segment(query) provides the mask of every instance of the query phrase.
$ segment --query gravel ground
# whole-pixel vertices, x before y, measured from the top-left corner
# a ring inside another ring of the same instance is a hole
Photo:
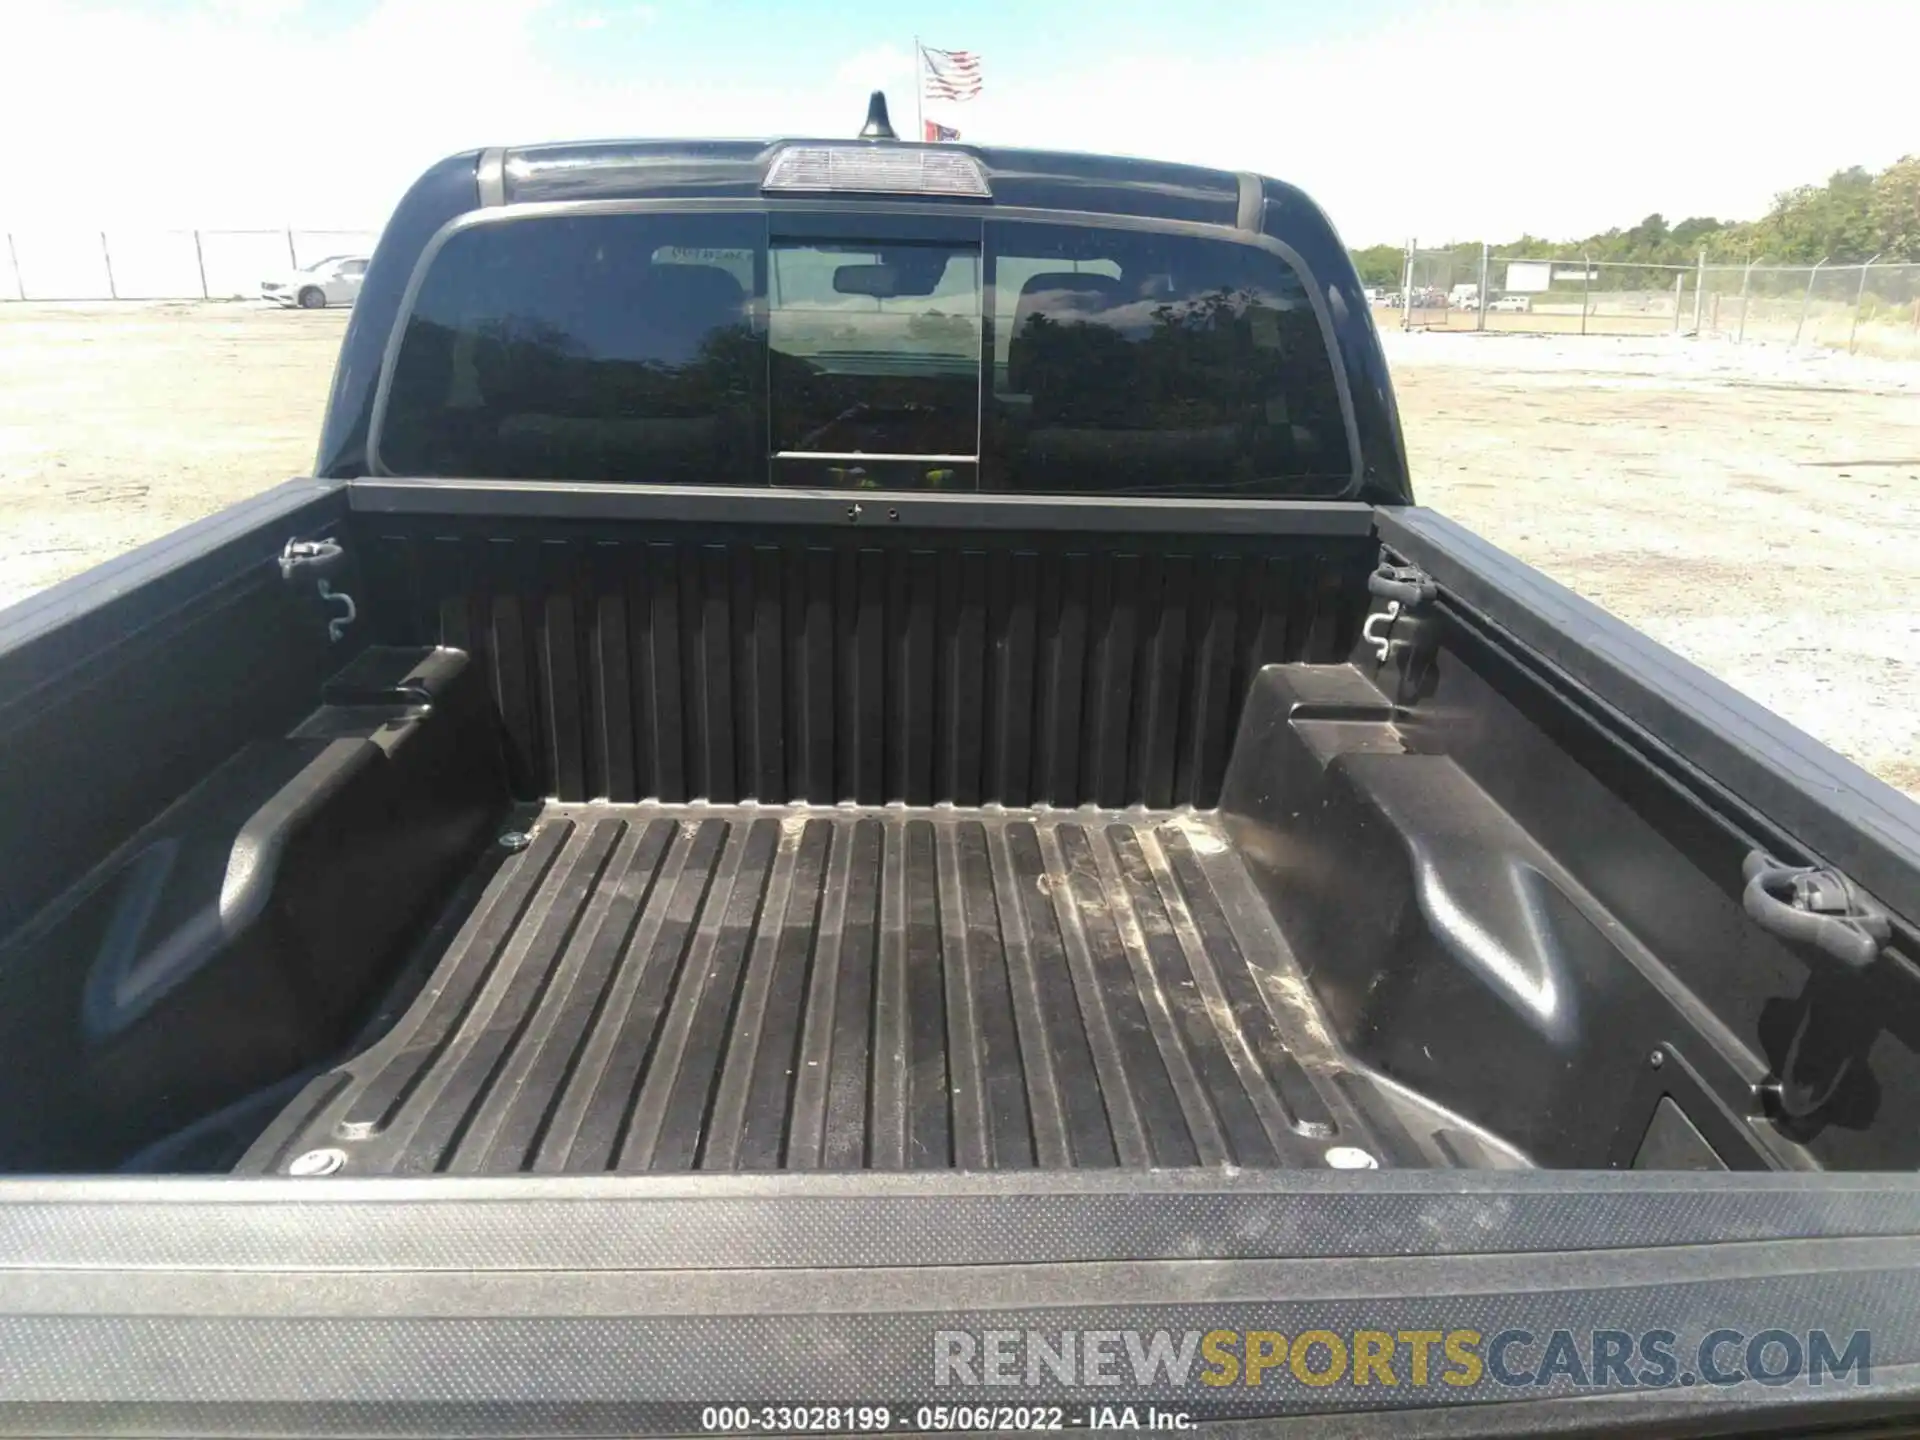
[[[1627,338],[1387,333],[1419,496],[1669,645],[1910,793],[1920,797],[1920,611],[1910,594],[1920,540],[1920,366],[1656,337]],[[0,304],[0,606],[308,468],[345,315],[225,305]]]
[[[1666,339],[1557,338],[1390,333],[1387,337],[1419,497],[1678,651],[1899,787],[1920,798],[1920,608],[1913,600],[1914,555],[1920,552],[1920,365]]]
[[[82,304],[0,303],[0,607],[309,469],[347,311],[272,311],[244,304]]]

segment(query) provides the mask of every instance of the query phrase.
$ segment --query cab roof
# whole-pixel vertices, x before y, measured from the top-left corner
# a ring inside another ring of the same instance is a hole
[[[639,198],[741,198],[758,196],[775,156],[796,145],[881,146],[963,153],[978,161],[989,181],[994,204],[1257,228],[1261,200],[1293,200],[1312,208],[1295,188],[1257,175],[1158,161],[1054,151],[956,145],[920,146],[894,141],[839,140],[614,140],[511,147],[498,152],[504,203]]]

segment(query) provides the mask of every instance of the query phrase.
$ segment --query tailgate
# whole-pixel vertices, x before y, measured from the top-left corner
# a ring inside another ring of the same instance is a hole
[[[1723,1432],[1730,1415],[1796,1427],[1920,1404],[1920,1301],[1910,1279],[1920,1258],[1920,1189],[1910,1180],[1785,1176],[1321,1174],[815,1177],[381,1181],[12,1182],[0,1194],[0,1430],[70,1433],[461,1435],[1076,1428],[1155,1413],[1187,1420],[1323,1414],[1333,1434],[1470,1434],[1627,1427],[1637,1434]],[[1776,1384],[1685,1385],[1703,1340],[1720,1330],[1722,1371],[1743,1369],[1749,1337],[1818,1330],[1853,1359]],[[1643,1337],[1669,1331],[1677,1372],[1664,1387],[1592,1380],[1596,1330],[1633,1336],[1632,1373],[1644,1377]],[[1568,1331],[1584,1378],[1547,1362],[1557,1330]],[[1434,1333],[1429,1364],[1415,1369],[1407,1336]]]

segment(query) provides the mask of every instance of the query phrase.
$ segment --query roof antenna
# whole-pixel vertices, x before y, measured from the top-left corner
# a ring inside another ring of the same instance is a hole
[[[871,94],[866,122],[859,133],[859,138],[881,140],[898,140],[889,118],[886,99],[883,91],[877,90]]]

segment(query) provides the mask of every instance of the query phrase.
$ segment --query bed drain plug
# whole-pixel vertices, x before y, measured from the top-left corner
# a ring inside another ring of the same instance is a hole
[[[1375,1169],[1378,1165],[1376,1158],[1366,1150],[1351,1146],[1332,1146],[1325,1151],[1325,1159],[1328,1165],[1333,1168],[1346,1170]]]

